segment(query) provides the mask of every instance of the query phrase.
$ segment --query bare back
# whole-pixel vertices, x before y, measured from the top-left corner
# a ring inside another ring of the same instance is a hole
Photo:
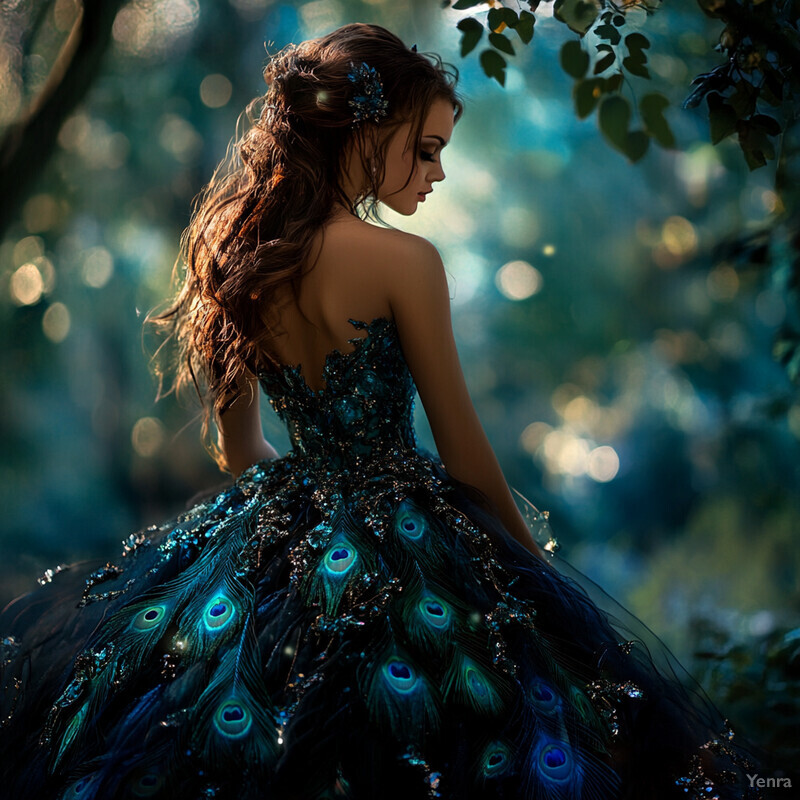
[[[347,319],[352,318],[369,322],[380,315],[392,318],[386,272],[382,267],[380,254],[411,235],[379,227],[354,218],[331,221],[318,232],[312,251],[311,262],[318,255],[315,266],[301,278],[298,303],[289,286],[282,287],[271,315],[277,326],[278,335],[270,344],[271,351],[284,364],[301,367],[301,373],[309,387],[316,392],[324,388],[323,369],[326,357],[334,348],[346,353],[354,348],[347,341],[359,334]]]

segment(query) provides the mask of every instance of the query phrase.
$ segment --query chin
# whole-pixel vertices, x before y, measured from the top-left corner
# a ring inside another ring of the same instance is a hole
[[[403,216],[410,216],[416,213],[422,202],[416,195],[405,197],[395,195],[390,198],[379,198],[379,201],[385,206],[389,208],[396,213]]]
[[[396,202],[390,202],[383,201],[383,204],[399,215],[408,216],[415,214],[418,209],[419,201],[415,200],[400,203]]]

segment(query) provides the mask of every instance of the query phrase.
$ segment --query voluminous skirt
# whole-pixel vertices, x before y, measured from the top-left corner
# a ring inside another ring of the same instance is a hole
[[[255,463],[230,486],[198,499],[180,516],[130,535],[115,563],[70,566],[45,573],[41,587],[10,604],[0,617],[3,650],[0,794],[17,798],[215,797],[220,798],[437,798],[756,798],[745,773],[756,771],[755,757],[655,635],[558,554],[543,563],[510,537],[481,494],[450,476],[437,458],[421,449],[326,484],[312,480],[300,456]],[[531,523],[541,544],[553,543],[544,513]]]

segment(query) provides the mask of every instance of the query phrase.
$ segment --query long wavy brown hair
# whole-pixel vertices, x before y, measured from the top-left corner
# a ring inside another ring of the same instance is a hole
[[[171,276],[177,290],[162,313],[152,308],[144,322],[166,337],[150,359],[158,382],[157,400],[174,392],[180,399],[191,385],[202,406],[202,441],[220,468],[229,471],[223,455],[209,435],[212,411],[216,420],[238,397],[240,376],[279,365],[269,346],[276,335],[273,313],[279,288],[289,283],[296,299],[316,232],[341,205],[360,218],[379,220],[377,195],[385,173],[385,153],[392,134],[404,123],[411,122],[407,145],[419,151],[424,119],[433,100],[444,97],[453,103],[456,122],[463,112],[463,103],[455,90],[459,71],[435,54],[415,52],[388,30],[375,24],[347,24],[324,36],[284,47],[269,59],[263,73],[268,91],[250,102],[237,121],[237,132],[210,181],[194,199],[190,223],[181,236],[180,252]],[[364,62],[378,71],[388,112],[378,123],[368,119],[353,126],[351,65]],[[352,144],[361,163],[366,183],[352,201],[343,188],[345,151]],[[169,390],[164,392],[164,378],[173,375]],[[247,130],[238,134],[245,116]]]

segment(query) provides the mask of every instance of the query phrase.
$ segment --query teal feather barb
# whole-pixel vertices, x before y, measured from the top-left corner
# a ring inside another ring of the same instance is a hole
[[[247,532],[246,520],[236,517],[223,526],[225,534],[208,545],[197,560],[174,578],[150,590],[118,610],[106,621],[76,660],[72,679],[51,709],[42,738],[44,742],[55,741],[50,761],[50,772],[56,770],[76,741],[80,740],[116,694],[146,669],[157,670],[166,653],[186,666],[210,659],[216,650],[242,631],[243,618],[252,611],[253,587],[236,572],[236,559],[225,557],[225,550],[236,552],[241,548]]]
[[[355,606],[360,596],[374,583],[376,567],[375,543],[364,529],[356,524],[346,506],[340,505],[330,521],[322,521],[291,556],[297,565],[296,572],[300,593],[308,607],[319,606],[326,617],[331,618],[336,617],[345,596],[349,607]]]
[[[360,691],[372,720],[382,728],[402,741],[419,742],[437,731],[442,711],[442,700],[440,692],[431,676],[420,666],[406,649],[396,642],[389,633],[383,636],[383,645],[376,648],[375,655],[359,664],[357,676]]]

